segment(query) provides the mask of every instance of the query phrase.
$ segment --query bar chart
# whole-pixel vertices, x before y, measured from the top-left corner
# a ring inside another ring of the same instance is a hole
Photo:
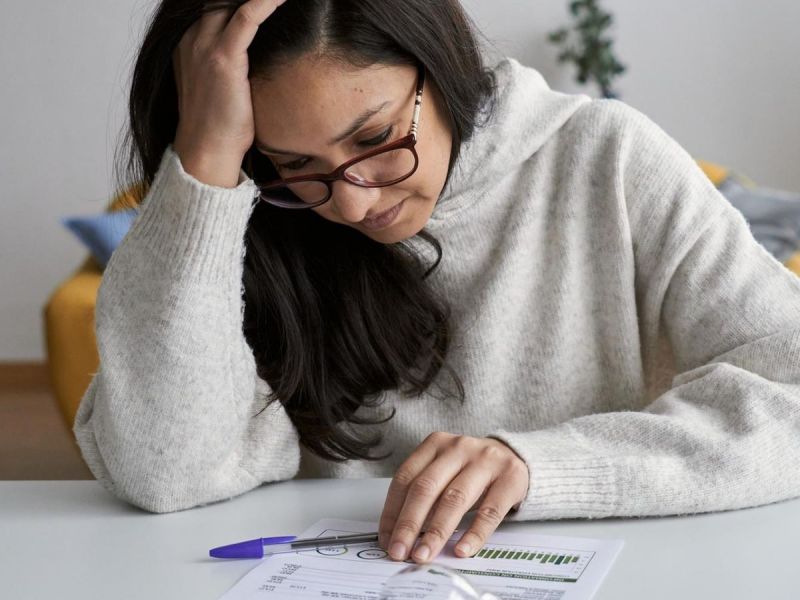
[[[505,548],[496,549],[484,548],[474,556],[481,558],[519,560],[534,560],[542,564],[551,563],[556,565],[567,564],[578,561],[580,557],[578,554],[560,554],[556,551],[549,552],[545,551],[541,552],[524,551]]]
[[[517,546],[509,544],[498,545],[486,544],[473,558],[481,568],[473,568],[468,570],[458,569],[466,574],[479,575],[510,576],[520,577],[524,579],[537,579],[546,581],[577,582],[596,553],[592,551],[561,548],[529,546]]]

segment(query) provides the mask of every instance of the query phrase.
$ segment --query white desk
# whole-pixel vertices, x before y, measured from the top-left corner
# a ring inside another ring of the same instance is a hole
[[[322,517],[378,521],[389,479],[371,480],[302,480],[267,485],[232,500],[201,508],[164,515],[146,513],[116,500],[94,482],[0,482],[0,597],[16,600],[175,599],[216,599],[254,565],[254,561],[220,561],[208,558],[209,548],[254,537],[297,533]],[[764,600],[797,600],[800,596],[800,499],[750,509],[679,518],[611,519],[592,521],[552,521],[538,524],[543,534],[625,539],[626,545],[598,593],[597,600],[753,599]]]

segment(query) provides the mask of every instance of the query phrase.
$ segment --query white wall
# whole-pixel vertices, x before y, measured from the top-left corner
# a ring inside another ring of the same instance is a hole
[[[624,101],[645,113],[681,143],[693,156],[721,163],[740,170],[761,184],[800,192],[800,36],[796,30],[800,19],[800,1],[796,0],[625,0],[601,0],[601,5],[614,14],[615,51],[628,69],[614,87]],[[546,33],[569,21],[567,0],[463,0],[488,37],[495,40],[499,49],[539,69],[553,88],[570,93],[587,89],[594,95],[599,94],[593,86],[581,87],[573,83],[573,67],[557,63],[558,50],[546,40]]]
[[[81,263],[87,253],[57,219],[64,215],[89,214],[103,210],[112,186],[112,154],[124,108],[123,85],[132,53],[132,45],[147,0],[83,0],[80,4],[50,0],[42,2],[14,2],[4,0],[0,20],[0,361],[42,360],[45,356],[42,309],[51,291]]]
[[[81,263],[86,253],[58,221],[59,216],[100,212],[111,194],[113,150],[124,118],[125,88],[136,41],[154,0],[83,0],[80,5],[52,1],[41,3],[5,2],[0,20],[0,361],[44,359],[41,310],[50,292]],[[649,115],[695,156],[731,165],[764,185],[800,191],[800,37],[796,33],[800,9],[798,0],[761,2],[738,0],[605,0],[604,5],[615,14],[616,51],[629,70],[616,86],[623,100]],[[553,88],[568,92],[597,90],[574,85],[571,68],[556,63],[557,50],[546,42],[546,33],[568,21],[567,0],[463,0],[470,13],[498,49],[540,69]]]

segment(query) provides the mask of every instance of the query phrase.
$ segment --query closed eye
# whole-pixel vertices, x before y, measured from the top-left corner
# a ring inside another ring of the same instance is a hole
[[[295,170],[299,170],[304,167],[307,163],[309,159],[301,159],[287,163],[281,164],[276,164],[276,168],[281,169]]]
[[[359,143],[365,146],[376,146],[381,144],[385,142],[391,135],[393,131],[393,126],[391,126],[381,134],[375,138]]]
[[[367,147],[373,147],[385,143],[393,133],[394,127],[393,124],[377,137],[362,141],[357,144],[358,146]],[[276,165],[277,169],[295,170],[299,170],[306,166],[311,159],[304,158],[286,163]]]

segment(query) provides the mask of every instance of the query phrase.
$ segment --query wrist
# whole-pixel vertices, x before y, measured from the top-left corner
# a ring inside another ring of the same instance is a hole
[[[234,188],[239,185],[240,173],[243,157],[237,154],[227,155],[206,152],[192,148],[188,148],[177,140],[173,145],[173,150],[177,155],[185,172],[202,183],[217,187]]]

